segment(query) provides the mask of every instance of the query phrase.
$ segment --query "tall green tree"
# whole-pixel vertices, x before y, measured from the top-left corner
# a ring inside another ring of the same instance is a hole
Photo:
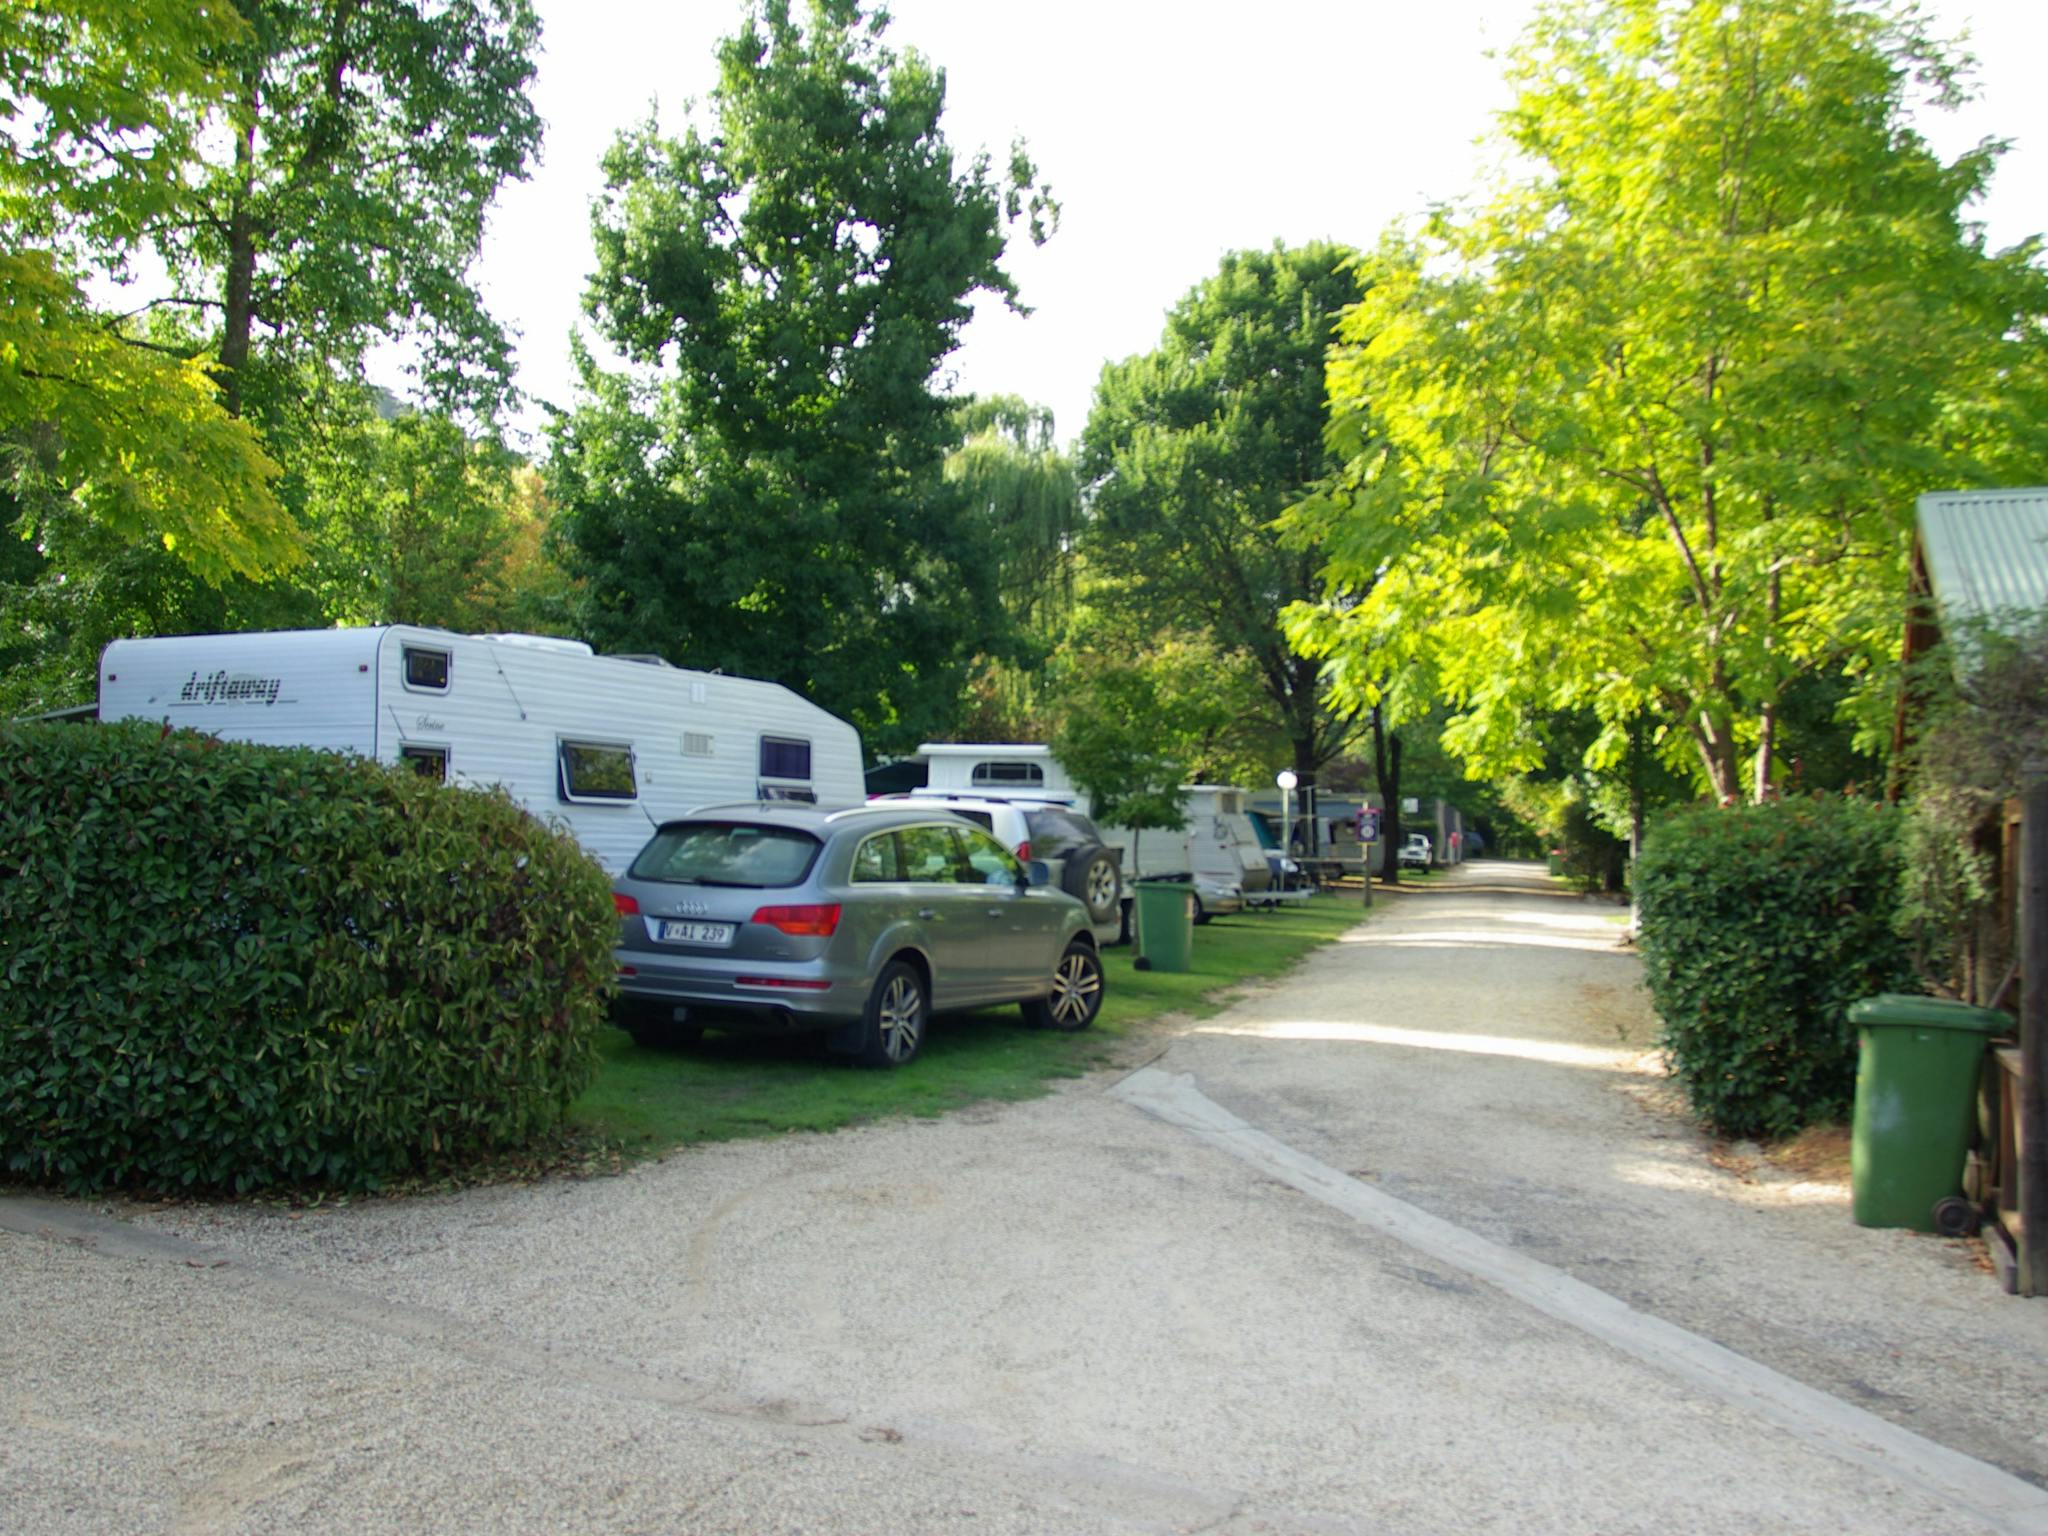
[[[1103,586],[1093,597],[1160,631],[1199,629],[1221,650],[1250,658],[1258,686],[1244,707],[1263,714],[1288,742],[1294,770],[1305,783],[1356,734],[1358,715],[1324,686],[1321,663],[1292,649],[1280,623],[1284,608],[1320,596],[1323,555],[1312,541],[1285,542],[1276,520],[1339,466],[1325,445],[1324,362],[1338,315],[1359,296],[1345,247],[1312,245],[1230,255],[1170,313],[1159,349],[1104,368],[1079,452],[1082,478],[1091,488],[1085,546],[1090,572]]]
[[[1079,485],[1073,461],[1055,444],[1053,413],[1014,396],[990,396],[965,401],[955,413],[960,442],[945,458],[944,477],[966,491],[968,512],[987,526],[997,564],[997,591],[1011,619],[1026,636],[1043,642],[1056,636],[1071,609],[1075,594],[1074,543],[1079,521]]]
[[[1505,118],[1507,144],[1531,171],[1476,209],[1440,213],[1416,239],[1392,239],[1370,264],[1371,287],[1346,317],[1328,381],[1345,474],[1301,509],[1296,526],[1328,550],[1332,600],[1297,613],[1294,634],[1309,654],[1341,659],[1404,653],[1463,709],[1446,741],[1482,767],[1513,772],[1541,760],[1539,722],[1551,709],[1591,710],[1601,728],[1586,756],[1594,768],[1619,763],[1638,720],[1668,762],[1689,762],[1717,799],[1771,792],[1788,689],[1817,674],[1868,677],[1896,652],[1913,497],[1919,489],[2043,471],[2042,353],[2048,296],[2036,241],[1994,253],[1968,215],[2002,148],[1987,142],[1945,163],[1911,127],[1916,90],[1950,103],[1961,95],[1957,65],[1912,16],[1832,0],[1607,0],[1544,9],[1511,57],[1518,101]]]
[[[1182,714],[1162,692],[1160,673],[1142,660],[1082,651],[1069,659],[1075,685],[1065,692],[1055,717],[1050,743],[1061,764],[1088,797],[1091,814],[1105,824],[1131,828],[1134,834],[1133,864],[1145,829],[1181,829],[1187,822],[1178,787],[1187,780],[1189,761],[1179,750]]]
[[[323,433],[300,454],[309,513],[309,561],[297,584],[317,594],[325,623],[420,624],[471,632],[518,628],[551,587],[559,597],[559,580],[534,546],[538,511],[519,479],[533,472],[489,434],[473,434],[447,414],[391,409],[390,401],[372,398],[355,413],[323,412]]]
[[[962,164],[940,128],[946,76],[921,55],[884,44],[885,14],[852,0],[812,0],[799,19],[788,0],[760,0],[739,32],[722,43],[710,118],[672,138],[651,122],[622,135],[605,158],[606,188],[592,215],[598,261],[585,312],[627,366],[615,372],[582,355],[582,402],[555,425],[550,488],[562,507],[572,570],[586,581],[586,628],[595,640],[779,681],[854,718],[875,751],[907,746],[952,715],[974,654],[1002,648],[1005,618],[987,526],[969,515],[967,486],[941,472],[956,439],[952,404],[932,388],[936,368],[955,347],[977,291],[1018,301],[1001,263],[1008,229],[1021,219],[1039,240],[1054,210],[1020,144],[999,173],[984,153]]]
[[[1074,545],[1079,522],[1080,488],[1071,457],[1055,444],[1052,412],[1012,395],[970,398],[956,409],[959,442],[945,458],[944,476],[966,493],[965,514],[984,526],[995,567],[996,593],[1008,621],[1003,634],[990,636],[997,650],[976,656],[959,707],[946,725],[958,740],[1037,740],[1046,733],[1044,686],[1048,659],[1075,622],[1078,564]]]
[[[96,310],[86,293],[86,275],[121,276],[133,247],[149,230],[193,215],[197,203],[187,175],[206,125],[230,98],[231,80],[218,58],[247,42],[247,29],[230,6],[179,0],[15,0],[0,9],[0,486],[12,532],[31,540],[48,521],[85,521],[123,540],[166,546],[207,578],[254,574],[291,560],[294,532],[271,488],[277,469],[254,432],[230,418],[204,352],[161,348],[134,325]]]
[[[247,371],[265,350],[289,371],[314,358],[346,378],[359,378],[365,349],[380,339],[401,338],[415,346],[422,385],[433,402],[490,413],[508,390],[511,347],[469,280],[489,204],[506,181],[525,177],[543,128],[528,95],[540,29],[530,0],[236,0],[247,26],[217,60],[232,82],[228,142],[196,167],[195,214],[152,222],[145,230],[171,267],[177,290],[165,301],[201,314],[217,341],[231,410],[253,405]]]
[[[309,380],[308,394],[321,396],[288,433],[272,431],[292,466],[285,491],[300,506],[298,563],[260,580],[231,573],[208,577],[154,541],[129,539],[67,503],[52,504],[36,520],[33,539],[0,542],[0,718],[91,700],[98,654],[109,640],[127,635],[403,622],[475,631],[567,628],[571,617],[566,578],[543,548],[549,519],[535,473],[486,433],[474,433],[446,414],[410,411],[371,391],[317,390]]]

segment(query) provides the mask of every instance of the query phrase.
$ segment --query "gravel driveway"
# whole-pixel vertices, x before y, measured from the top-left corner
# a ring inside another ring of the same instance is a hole
[[[1138,1077],[1098,1076],[1036,1102],[835,1134],[701,1148],[614,1178],[305,1212],[1,1202],[0,1531],[1170,1532],[1943,1532],[2048,1530],[2048,1306],[2000,1296],[1967,1245],[1852,1227],[1841,1187],[1766,1176],[1712,1149],[1666,1107],[1636,969],[1608,909],[1562,897],[1508,865],[1479,865],[1430,892],[1386,900],[1373,921],[1225,1014],[1174,1036]],[[1161,1115],[1168,1101],[1206,1105],[1243,1131],[1207,1134]],[[1762,1397],[1690,1372],[1691,1359],[1734,1360]],[[1641,1324],[1677,1354],[1636,1351],[1612,1329]]]

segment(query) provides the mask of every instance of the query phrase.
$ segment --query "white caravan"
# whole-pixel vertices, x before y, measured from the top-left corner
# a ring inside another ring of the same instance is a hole
[[[621,873],[660,822],[717,800],[789,799],[852,806],[864,800],[860,744],[855,728],[775,683],[674,668],[658,659],[599,656],[581,642],[519,635],[466,636],[434,629],[396,626],[116,640],[100,660],[99,715],[102,720],[151,719],[243,742],[346,751],[387,763],[408,762],[423,775],[476,788],[500,785],[537,818],[559,821],[611,874]]]
[[[1097,820],[1106,845],[1121,850],[1123,874],[1129,879],[1193,875],[1224,886],[1237,886],[1246,897],[1265,892],[1271,883],[1270,869],[1250,819],[1247,793],[1231,786],[1191,785],[1180,788],[1187,825],[1179,831],[1152,829],[1141,834]],[[1086,798],[1046,745],[1011,743],[980,744],[926,743],[917,752],[928,768],[927,790],[937,793],[968,793],[1012,799],[1036,799],[1086,809]]]

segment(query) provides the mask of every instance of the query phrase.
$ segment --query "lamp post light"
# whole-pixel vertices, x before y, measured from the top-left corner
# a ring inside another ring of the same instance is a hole
[[[1286,859],[1291,855],[1292,831],[1289,796],[1300,780],[1292,769],[1283,769],[1276,776],[1276,783],[1282,793],[1282,823],[1281,844],[1283,879]]]

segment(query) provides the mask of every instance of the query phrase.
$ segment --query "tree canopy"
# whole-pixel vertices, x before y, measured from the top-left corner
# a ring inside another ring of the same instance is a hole
[[[118,634],[310,625],[410,616],[445,623],[523,608],[504,587],[512,569],[550,586],[489,420],[509,389],[510,351],[468,282],[488,203],[505,179],[525,173],[540,127],[526,94],[538,32],[528,0],[21,0],[0,8],[0,278],[0,516],[21,539],[0,563],[0,623],[9,664],[0,707],[40,709],[88,694],[98,646]],[[413,341],[433,413],[397,416],[363,378],[366,349],[387,337]]]
[[[175,304],[217,320],[231,403],[240,404],[244,371],[259,340],[288,368],[316,358],[348,377],[358,377],[365,348],[378,339],[402,337],[416,346],[422,384],[434,402],[490,413],[503,401],[511,371],[509,342],[485,310],[468,275],[481,243],[486,209],[505,181],[524,177],[538,147],[542,125],[527,94],[540,34],[531,0],[239,0],[249,25],[222,61],[232,81],[231,143],[197,166],[195,216],[153,224],[148,232],[176,277]]]
[[[940,128],[946,76],[923,56],[884,44],[885,15],[851,0],[813,0],[799,20],[787,0],[762,0],[722,49],[710,120],[668,136],[652,120],[620,136],[605,159],[606,188],[592,215],[598,260],[585,311],[625,366],[611,369],[586,350],[580,360],[583,400],[554,426],[550,485],[562,508],[571,568],[585,581],[584,627],[598,642],[779,681],[854,719],[876,751],[907,746],[951,717],[974,655],[1000,645],[1005,623],[987,525],[970,515],[967,485],[942,473],[957,438],[952,405],[932,385],[981,291],[1016,304],[1016,288],[1001,264],[1008,228],[1021,220],[1038,239],[1055,211],[1020,144],[999,173],[985,153],[961,164]]]
[[[1308,652],[1343,662],[1374,655],[1416,665],[1462,710],[1446,739],[1474,765],[1512,772],[1541,758],[1534,722],[1551,709],[1590,709],[1602,727],[1587,756],[1595,765],[1619,761],[1637,719],[1668,761],[1690,760],[1717,798],[1770,793],[1786,689],[1818,673],[1863,677],[1896,652],[1913,497],[1919,489],[2043,471],[2042,356],[2048,293],[2035,242],[1994,253],[1968,215],[2001,149],[1988,142],[1944,163],[1910,126],[1915,90],[1952,102],[1962,87],[1956,63],[1906,14],[1879,13],[1835,0],[1607,1],[1543,10],[1514,53],[1507,143],[1534,172],[1475,209],[1441,211],[1417,237],[1390,239],[1369,262],[1370,288],[1346,316],[1328,380],[1344,474],[1296,513],[1297,528],[1329,550],[1330,601],[1295,611],[1292,632]]]
[[[255,433],[229,417],[204,357],[154,349],[123,325],[95,312],[82,281],[89,270],[119,274],[136,239],[162,220],[188,215],[193,201],[186,174],[202,128],[228,97],[229,81],[217,58],[244,41],[248,31],[230,6],[175,0],[70,0],[61,5],[30,2],[0,8],[0,496],[16,533],[27,534],[52,517],[81,517],[123,539],[156,541],[208,577],[252,575],[289,560],[296,549],[291,525],[271,490],[278,471]]]
[[[997,565],[999,595],[1014,625],[1028,637],[1042,641],[1056,632],[1074,598],[1072,547],[1079,521],[1079,487],[1073,462],[1054,442],[1052,412],[1011,395],[969,399],[959,407],[954,420],[961,439],[944,460],[944,476],[967,493],[967,514],[987,527]]]

